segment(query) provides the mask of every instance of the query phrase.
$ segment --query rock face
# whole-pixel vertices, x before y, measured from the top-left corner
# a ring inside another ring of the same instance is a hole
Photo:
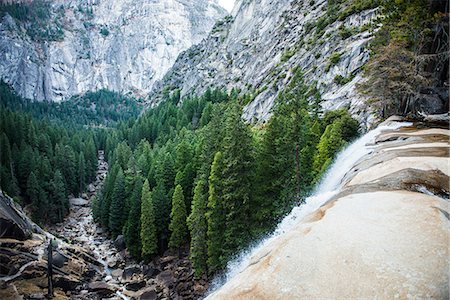
[[[50,28],[42,28],[56,33],[32,38],[30,27],[35,24],[25,24],[7,14],[0,21],[0,77],[12,86],[22,96],[29,99],[59,101],[67,99],[73,95],[104,88],[124,93],[130,92],[137,96],[146,95],[151,89],[156,79],[160,79],[173,63],[180,52],[203,39],[217,20],[227,13],[213,0],[161,0],[157,1],[131,0],[110,1],[106,0],[78,0],[74,1],[50,0],[51,19],[43,22],[52,24]]]
[[[372,38],[367,26],[376,16],[376,9],[369,9],[349,16],[326,25],[328,4],[326,0],[308,1],[286,0],[241,0],[236,3],[232,16],[214,27],[208,38],[201,43],[180,54],[174,65],[153,91],[152,101],[158,101],[158,95],[167,87],[181,89],[182,95],[190,93],[201,93],[209,86],[235,88],[252,93],[256,98],[244,108],[244,117],[249,120],[255,119],[266,120],[270,117],[270,110],[278,94],[290,79],[294,68],[301,68],[308,83],[315,80],[324,100],[324,109],[334,109],[350,104],[351,111],[364,124],[371,123],[370,114],[363,103],[361,96],[356,93],[355,88],[356,83],[361,80],[361,68],[369,58],[368,41]],[[347,83],[337,84],[335,78],[340,76],[346,79]],[[325,27],[320,32],[317,23],[321,19]],[[352,30],[350,34],[343,33],[345,29]]]
[[[30,222],[20,207],[14,203],[12,199],[5,195],[0,190],[0,227],[1,229],[0,234],[0,238],[14,238],[20,240],[24,240],[30,237],[33,231],[33,223]]]
[[[255,251],[239,272],[221,288],[207,298],[210,299],[313,299],[422,298],[447,299],[449,294],[448,275],[449,207],[448,203],[450,166],[448,129],[419,129],[412,127],[405,127],[399,130],[384,131],[377,135],[373,143],[367,147],[369,151],[348,169],[339,188],[319,208],[308,210],[314,199],[297,209],[306,211],[303,217],[292,221],[293,225],[283,233],[270,239]],[[336,167],[342,167],[342,161],[338,157]]]

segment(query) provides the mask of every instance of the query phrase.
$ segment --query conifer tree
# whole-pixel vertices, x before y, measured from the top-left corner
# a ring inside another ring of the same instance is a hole
[[[27,182],[27,195],[29,199],[29,200],[35,207],[38,203],[39,193],[39,185],[36,177],[33,171],[32,171],[29,176]]]
[[[155,219],[157,231],[158,243],[159,250],[162,251],[167,247],[169,238],[169,229],[171,206],[171,202],[168,197],[167,193],[162,183],[158,182],[156,186],[152,192],[152,197],[155,209],[156,214]]]
[[[109,209],[109,220],[108,227],[111,234],[113,238],[114,238],[121,234],[125,219],[123,212],[125,205],[125,181],[123,172],[121,168],[120,168],[115,181],[114,186],[113,192],[111,200],[111,205]]]
[[[208,238],[207,245],[208,258],[207,262],[209,271],[214,272],[224,267],[223,253],[225,222],[225,212],[223,206],[223,199],[221,181],[221,172],[223,167],[222,152],[217,152],[212,163],[209,181],[209,194],[207,208],[208,206],[208,211],[206,215],[208,228],[207,233]]]
[[[142,181],[140,177],[136,177],[134,186],[134,190],[130,199],[130,207],[127,221],[125,226],[124,235],[126,244],[132,256],[138,260],[140,259],[141,251],[141,247],[142,249],[140,238],[141,226],[140,222],[141,212],[141,195],[143,188]]]
[[[155,217],[154,206],[148,180],[146,180],[142,188],[141,205],[141,220],[140,218],[141,228],[140,235],[142,246],[142,257],[148,261],[151,257],[153,255],[157,253],[158,246],[157,245],[157,232],[155,224]]]
[[[51,182],[51,206],[50,204],[51,211],[50,220],[53,222],[62,222],[65,216],[68,211],[69,205],[68,200],[66,194],[66,190],[62,174],[59,170],[56,170],[53,178]]]
[[[207,182],[203,175],[202,177],[201,175],[194,189],[194,195],[192,203],[192,211],[187,221],[191,236],[190,253],[190,259],[195,270],[194,275],[197,278],[207,272],[207,259],[208,255],[207,246],[207,231],[208,227],[206,218],[207,204],[207,195],[208,191]]]
[[[241,118],[241,108],[237,105],[232,105],[227,112],[227,118],[225,124],[225,135],[223,141],[223,167],[218,177],[221,182],[223,189],[222,199],[226,217],[225,240],[223,247],[224,255],[227,260],[233,255],[242,247],[248,243],[250,239],[250,231],[253,220],[250,212],[251,204],[250,194],[251,186],[251,178],[253,170],[252,136],[248,127]]]
[[[77,183],[78,187],[77,191],[79,195],[83,190],[86,183],[86,167],[85,160],[83,152],[80,152],[78,159],[78,178]]]
[[[170,216],[171,221],[169,227],[171,234],[169,242],[169,248],[180,248],[187,242],[188,238],[188,231],[186,222],[187,216],[184,197],[183,192],[181,185],[177,185],[174,192],[172,200],[172,210]]]

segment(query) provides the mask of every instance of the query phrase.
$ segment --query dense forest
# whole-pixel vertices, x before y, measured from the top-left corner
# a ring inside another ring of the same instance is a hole
[[[106,138],[106,151],[110,167],[104,188],[94,203],[94,216],[108,231],[113,238],[123,233],[129,250],[136,259],[150,260],[154,254],[162,253],[168,248],[177,249],[190,245],[190,256],[197,276],[221,270],[236,253],[274,228],[278,221],[309,193],[330,164],[335,154],[358,134],[358,124],[344,109],[321,114],[319,108],[320,96],[315,87],[304,84],[301,72],[297,72],[291,83],[280,96],[269,123],[260,126],[252,127],[241,119],[241,99],[234,90],[229,93],[219,90],[207,90],[201,97],[188,97],[181,100],[177,90],[156,108],[149,111],[134,123],[123,124]]]
[[[190,256],[197,276],[222,270],[228,261],[240,250],[274,228],[278,221],[309,193],[325,171],[338,151],[358,134],[358,124],[345,110],[323,113],[319,110],[320,96],[316,88],[305,84],[301,72],[297,71],[295,77],[279,98],[271,119],[267,124],[252,126],[241,118],[242,104],[249,96],[238,96],[237,90],[208,89],[202,96],[181,98],[178,90],[167,91],[165,100],[136,119],[138,106],[113,93],[105,91],[89,93],[70,102],[58,104],[50,103],[28,102],[18,96],[4,83],[0,84],[1,98],[1,188],[19,202],[30,207],[34,219],[41,224],[60,223],[68,211],[68,196],[80,194],[94,177],[99,149],[105,150],[110,169],[103,188],[93,205],[94,218],[104,227],[112,238],[124,233],[128,250],[136,260],[148,260],[168,249],[184,249],[190,245]],[[88,111],[94,102],[97,113]],[[118,106],[113,103],[123,103],[123,107]]]

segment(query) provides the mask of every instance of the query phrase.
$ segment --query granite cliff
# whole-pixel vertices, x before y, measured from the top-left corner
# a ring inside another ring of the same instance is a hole
[[[183,0],[141,1],[122,0],[118,1],[92,0],[78,0],[74,1],[54,0],[50,1],[44,0],[15,4],[29,10],[21,10],[13,5],[2,11],[0,25],[0,77],[9,84],[23,97],[36,100],[63,101],[74,95],[103,88],[139,97],[144,96],[151,90],[155,81],[161,78],[171,66],[180,52],[201,41],[208,33],[215,22],[226,14],[225,10],[214,1]]]

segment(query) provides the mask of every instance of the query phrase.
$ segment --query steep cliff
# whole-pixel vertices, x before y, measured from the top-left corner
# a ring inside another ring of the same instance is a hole
[[[50,2],[37,0],[29,4],[22,4],[25,10],[12,6],[8,9],[2,9],[0,28],[0,77],[12,86],[20,95],[30,99],[59,101],[64,100],[73,95],[104,88],[124,93],[132,93],[136,96],[144,96],[151,90],[155,81],[161,78],[173,63],[180,52],[201,41],[208,33],[215,22],[227,13],[213,0],[205,1],[193,0],[136,1],[128,0],[113,1],[99,0],[78,0],[74,1],[54,0]]]
[[[326,0],[308,1],[285,0],[273,1],[266,0],[254,1],[241,0],[237,2],[231,17],[215,26],[207,39],[181,54],[174,65],[154,91],[151,100],[158,101],[157,95],[165,88],[180,88],[183,94],[203,92],[208,86],[235,88],[252,93],[255,99],[244,108],[244,118],[267,120],[270,114],[270,110],[278,93],[290,79],[295,68],[300,68],[309,82],[316,82],[324,100],[323,105],[327,110],[349,105],[353,114],[358,116],[361,123],[370,123],[370,115],[361,98],[355,91],[355,84],[361,80],[361,68],[367,61],[369,57],[368,43],[371,38],[377,14],[375,2],[365,1],[360,5],[354,1],[341,1],[334,3]]]

